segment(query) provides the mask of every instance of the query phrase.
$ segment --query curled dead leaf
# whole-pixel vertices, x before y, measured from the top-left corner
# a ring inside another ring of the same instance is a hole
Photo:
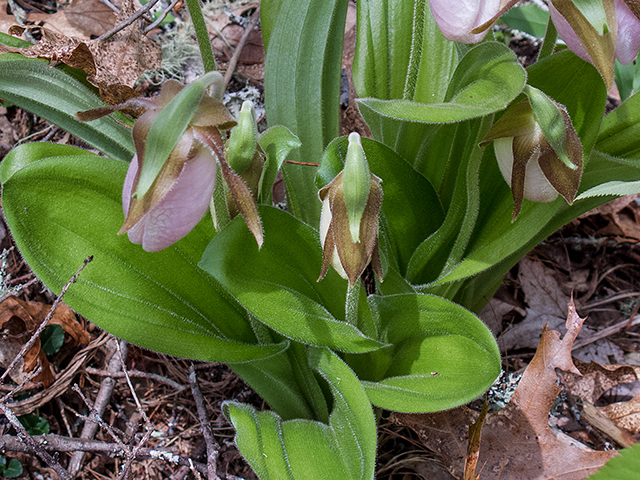
[[[10,296],[0,304],[0,332],[2,339],[0,346],[0,365],[4,368],[8,367],[42,322],[50,311],[51,306],[40,302],[26,301]],[[28,350],[24,357],[9,374],[14,382],[21,383],[29,372],[33,371],[38,365],[42,365],[42,372],[32,380],[36,382],[41,382],[46,388],[53,382],[54,378],[50,365],[45,354],[41,348],[40,339],[37,339],[33,346]],[[66,304],[60,302],[48,325],[58,324],[79,344],[89,344],[89,335],[77,321],[73,312]]]

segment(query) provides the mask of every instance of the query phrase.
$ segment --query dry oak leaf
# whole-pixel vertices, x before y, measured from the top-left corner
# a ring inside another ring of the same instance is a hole
[[[635,435],[640,433],[640,394],[636,394],[630,401],[613,403],[604,407],[597,407],[597,409],[613,421],[618,427],[626,430]]]
[[[26,301],[10,296],[0,303],[0,331],[3,339],[0,345],[0,364],[3,368],[7,368],[38,327],[49,313],[51,306],[40,302]],[[41,349],[39,337],[24,357],[10,373],[12,380],[17,383],[21,383],[27,374],[39,365],[42,365],[42,372],[32,380],[42,383],[44,387],[48,387],[54,379],[52,370],[45,354]],[[77,321],[73,312],[66,304],[60,302],[49,323],[60,325],[78,344],[89,344],[89,335]]]
[[[599,469],[609,459],[619,453],[612,451],[596,451],[580,449],[556,437],[549,426],[549,411],[562,388],[556,384],[557,377],[556,369],[579,373],[571,359],[571,348],[584,320],[578,316],[571,300],[566,324],[567,332],[562,340],[559,332],[544,328],[535,356],[527,368],[509,404],[499,412],[487,415],[483,426],[477,473],[480,480],[550,480],[582,480]],[[395,415],[395,421],[412,427],[419,435],[426,446],[440,455],[442,461],[456,478],[462,478],[467,448],[468,424],[477,418],[478,413],[464,406],[447,412],[419,415]]]
[[[160,68],[161,62],[161,47],[141,34],[136,22],[104,41],[86,40],[75,37],[68,37],[45,28],[41,29],[43,38],[31,48],[17,48],[0,45],[0,53],[10,52],[19,53],[30,58],[41,58],[56,63],[62,63],[86,72],[88,81],[98,88],[102,99],[111,104],[118,104],[139,95],[133,87],[141,74],[146,70]],[[124,20],[134,12],[132,0],[125,0],[117,18],[118,22]],[[25,28],[16,26],[9,29],[10,34],[21,35]]]
[[[570,372],[566,372],[562,373],[563,383],[569,393],[593,404],[607,391],[620,384],[627,383],[632,383],[638,379],[635,371],[633,367],[624,365],[604,365],[594,362],[586,363],[574,358],[574,363],[581,375]]]

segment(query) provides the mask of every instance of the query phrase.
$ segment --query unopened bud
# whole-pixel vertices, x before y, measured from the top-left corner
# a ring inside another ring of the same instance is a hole
[[[356,243],[360,241],[360,226],[362,217],[369,197],[371,177],[368,165],[362,145],[359,134],[354,132],[349,135],[349,143],[345,162],[343,179],[344,193],[344,198],[346,205],[352,242]]]
[[[257,148],[258,134],[254,106],[251,101],[245,101],[239,114],[238,123],[231,132],[227,148],[227,156],[229,164],[237,174],[241,174],[248,168],[252,161]]]

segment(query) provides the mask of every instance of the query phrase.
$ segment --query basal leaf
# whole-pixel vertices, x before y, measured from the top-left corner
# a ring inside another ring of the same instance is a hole
[[[260,211],[265,231],[265,241],[260,252],[241,218],[232,222],[214,238],[204,253],[200,266],[215,277],[258,319],[284,336],[312,345],[325,346],[347,352],[362,352],[378,349],[381,344],[375,340],[367,337],[353,326],[345,322],[344,302],[347,284],[331,269],[322,281],[318,281],[322,263],[322,252],[317,232],[313,229],[290,215],[275,208],[263,206]]]
[[[327,382],[334,399],[334,406],[328,424],[306,420],[282,421],[274,412],[257,412],[253,407],[227,401],[223,406],[224,412],[237,430],[236,442],[241,452],[261,479],[290,479],[294,480],[323,479],[329,480],[340,479],[364,480],[374,478],[376,443],[376,430],[373,412],[364,390],[351,370],[332,352],[327,349],[312,351],[310,363]]]
[[[458,122],[491,114],[503,109],[522,91],[526,80],[525,72],[518,62],[515,54],[502,44],[496,43],[483,43],[471,49],[459,63],[448,87],[447,93],[442,103],[423,104],[406,100],[380,100],[372,98],[360,99],[358,104],[379,115],[406,121],[433,124]]]
[[[372,403],[387,409],[406,412],[424,412],[448,409],[468,402],[484,392],[500,373],[500,355],[498,347],[489,329],[471,312],[445,299],[429,295],[406,294],[380,297],[374,296],[369,298],[373,312],[382,328],[382,338],[393,345],[392,359],[384,377],[378,381],[361,381]]]
[[[258,345],[245,311],[212,277],[196,266],[199,256],[213,234],[211,221],[206,219],[186,238],[161,252],[149,253],[117,233],[124,218],[121,202],[121,190],[127,168],[127,163],[103,158],[79,149],[48,144],[48,155],[17,169],[13,163],[29,157],[29,151],[42,156],[42,144],[24,144],[9,154],[0,165],[3,209],[14,240],[26,261],[43,283],[57,293],[91,254],[94,258],[65,296],[65,302],[79,313],[115,335],[147,348],[178,356],[215,361],[242,362],[277,354],[287,348],[287,343]]]
[[[315,163],[320,161],[324,147],[339,134],[339,103],[343,34],[348,2],[341,0],[282,0],[278,2],[271,1],[269,5],[278,8],[278,22],[271,22],[265,66],[265,94],[267,115],[271,125],[283,125],[299,138],[302,144],[299,152],[293,152],[291,160]],[[317,191],[314,186],[315,168],[308,166],[288,164],[282,169],[287,188],[289,210],[300,219],[314,225],[320,221],[320,204],[317,200]]]
[[[27,59],[17,54],[8,53],[0,55],[0,97],[45,119],[83,140],[110,157],[119,160],[130,161],[134,152],[130,129],[108,116],[89,122],[79,122],[74,115],[79,111],[89,110],[105,106],[101,99],[76,79],[57,68],[52,68],[45,62],[34,59]]]

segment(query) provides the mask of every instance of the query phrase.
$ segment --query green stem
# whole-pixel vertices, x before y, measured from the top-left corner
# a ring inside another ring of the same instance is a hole
[[[358,321],[358,305],[359,303],[360,285],[358,280],[353,286],[349,286],[347,291],[345,308],[346,318],[347,323],[357,327]]]
[[[217,70],[214,56],[204,18],[199,4],[199,0],[187,0],[187,5],[195,30],[205,71],[205,73]]]
[[[553,53],[558,35],[557,30],[552,20],[550,14],[549,17],[543,41],[538,57],[536,61],[539,61],[549,56]]]

